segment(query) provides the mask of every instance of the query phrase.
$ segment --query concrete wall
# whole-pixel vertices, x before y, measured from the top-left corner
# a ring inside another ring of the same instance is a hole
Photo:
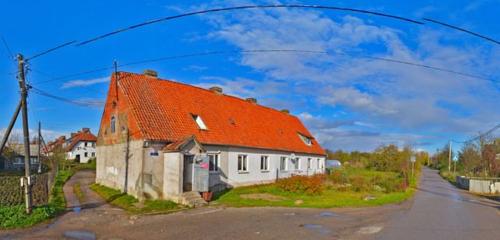
[[[67,153],[67,158],[70,159],[75,159],[77,155],[80,155],[80,162],[83,163],[87,163],[90,159],[95,157],[96,151],[95,142],[89,142],[81,141],[75,145],[71,151]],[[85,157],[85,153],[87,153],[87,157]],[[85,143],[87,143],[87,146],[85,146]]]
[[[125,158],[126,148],[126,143],[120,143],[118,144],[97,146],[96,182],[109,187],[122,190],[122,192],[125,188],[126,156]],[[143,141],[137,140],[135,141],[131,141],[129,145],[128,175],[127,184],[127,192],[132,195],[138,198],[142,198],[142,180],[143,158],[144,154]]]

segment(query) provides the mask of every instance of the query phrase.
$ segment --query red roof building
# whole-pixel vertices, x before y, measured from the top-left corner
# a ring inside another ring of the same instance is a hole
[[[138,160],[147,162],[147,158],[174,151],[182,151],[181,147],[189,146],[188,141],[193,141],[202,146],[199,150],[205,153],[219,152],[220,157],[210,157],[212,165],[217,164],[229,171],[233,163],[241,161],[240,168],[244,160],[230,159],[233,152],[238,151],[243,154],[247,151],[260,156],[254,162],[261,162],[260,155],[266,156],[276,155],[276,159],[266,160],[276,162],[274,168],[286,170],[276,165],[280,161],[278,155],[282,155],[292,162],[297,158],[301,164],[289,163],[298,168],[300,164],[304,171],[312,169],[311,159],[317,160],[316,169],[323,167],[325,152],[314,137],[297,117],[290,114],[286,111],[281,111],[258,104],[255,99],[243,99],[225,94],[217,87],[206,89],[178,82],[158,78],[155,72],[150,71],[143,74],[119,72],[112,75],[100,127],[97,144],[98,166],[98,181],[101,177],[104,183],[111,178],[107,176],[109,172],[120,176],[121,160],[111,157],[110,152],[117,151],[118,146],[138,141],[142,142],[143,151],[151,153]],[[99,176],[99,163],[102,151],[104,165],[101,170],[109,171]],[[239,182],[259,182],[259,179],[247,179]],[[107,185],[117,185],[115,182]],[[128,149],[129,152],[137,149]]]

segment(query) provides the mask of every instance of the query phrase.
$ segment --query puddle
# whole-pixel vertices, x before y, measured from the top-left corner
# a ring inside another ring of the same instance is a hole
[[[284,213],[285,216],[293,216],[297,215],[293,212],[291,213]]]
[[[368,227],[363,227],[360,229],[358,231],[359,234],[374,234],[379,232],[384,228],[380,226],[370,226]]]
[[[76,207],[72,208],[72,211],[78,214],[81,212],[81,207]]]
[[[326,235],[330,233],[331,231],[328,229],[324,228],[324,226],[319,224],[304,224],[300,226],[304,227],[306,229],[315,231],[323,235]]]
[[[96,238],[96,237],[95,233],[88,231],[66,231],[63,236],[70,239],[81,240],[95,240]]]
[[[336,213],[332,212],[322,212],[318,215],[321,217],[339,217],[340,215]]]

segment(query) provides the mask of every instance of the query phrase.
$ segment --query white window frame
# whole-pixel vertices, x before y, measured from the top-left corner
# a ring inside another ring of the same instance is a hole
[[[91,155],[93,157],[95,157],[95,152],[92,152]]]
[[[312,138],[306,136],[302,134],[298,133],[299,138],[308,146],[312,146]]]
[[[269,161],[269,156],[266,155],[262,155],[260,161],[260,169],[262,172],[266,172],[270,170]],[[265,165],[264,167],[263,169],[263,165]],[[266,164],[263,164],[264,163]]]
[[[300,159],[299,157],[295,157],[295,158],[291,160],[294,168],[294,170],[300,170]]]
[[[237,169],[238,173],[248,173],[249,171],[248,160],[248,156],[244,154],[239,154],[238,157],[237,165]],[[241,165],[240,164],[240,160],[242,164]],[[241,170],[240,167],[240,166],[241,166]]]
[[[19,157],[15,157],[13,163],[14,164],[19,165],[24,164],[24,158]]]
[[[37,157],[30,157],[30,163],[33,164],[38,164],[39,162]]]
[[[209,171],[212,173],[216,173],[220,171],[220,154],[216,153],[208,153],[207,155],[209,158]],[[212,160],[210,157],[213,157],[213,160],[215,160],[215,163],[211,164]],[[210,166],[214,166],[216,168],[214,169],[210,169]]]
[[[317,167],[318,169],[322,169],[321,160],[319,157],[317,160]]]
[[[312,169],[312,158],[308,158],[307,161],[307,169]]]
[[[280,171],[287,171],[288,169],[288,157],[282,156],[280,158],[280,163],[279,161],[280,166],[279,167]]]
[[[207,126],[204,122],[200,115],[194,114],[192,114],[192,116],[197,125],[198,125],[199,129],[204,130],[208,130]]]

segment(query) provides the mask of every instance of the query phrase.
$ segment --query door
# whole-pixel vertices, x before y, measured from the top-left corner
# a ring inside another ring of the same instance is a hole
[[[75,158],[75,161],[78,163],[80,163],[80,156],[78,153]]]
[[[194,155],[184,155],[184,161],[183,180],[183,191],[186,192],[192,191],[193,175],[193,169],[194,159]]]

